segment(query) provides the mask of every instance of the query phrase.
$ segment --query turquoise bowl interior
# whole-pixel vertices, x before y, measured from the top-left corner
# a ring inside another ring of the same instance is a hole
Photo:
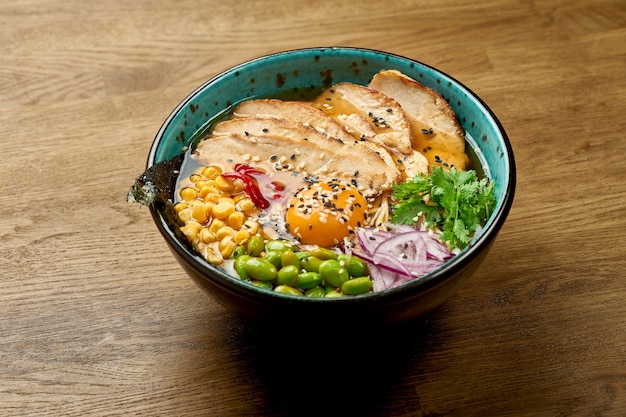
[[[510,142],[498,119],[481,99],[460,82],[430,66],[411,59],[393,54],[369,49],[342,47],[325,47],[285,51],[257,58],[231,68],[211,78],[186,97],[170,114],[158,132],[150,151],[147,166],[178,156],[190,145],[197,133],[205,129],[212,120],[225,114],[241,101],[263,97],[309,97],[311,93],[331,84],[343,81],[367,84],[375,73],[383,69],[396,69],[440,93],[451,105],[468,135],[467,142],[476,155],[486,175],[495,180],[495,190],[498,203],[490,219],[468,247],[442,267],[425,276],[393,289],[345,299],[316,299],[300,298],[261,290],[229,275],[205,261],[178,239],[157,209],[151,208],[153,218],[177,260],[198,286],[226,307],[247,317],[258,318],[286,314],[311,315],[362,314],[373,322],[402,322],[416,317],[434,308],[454,293],[473,273],[487,253],[506,218],[513,202],[516,179],[515,162]]]

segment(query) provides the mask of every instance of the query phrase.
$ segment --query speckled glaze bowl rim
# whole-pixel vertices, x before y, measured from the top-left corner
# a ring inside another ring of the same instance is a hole
[[[380,59],[394,59],[435,73],[464,92],[489,117],[501,136],[504,147],[503,152],[508,170],[502,201],[497,207],[481,234],[464,250],[441,267],[426,275],[394,288],[357,296],[327,299],[323,298],[298,297],[260,289],[230,275],[222,269],[212,266],[198,254],[194,253],[181,243],[162,216],[154,207],[150,207],[151,214],[156,225],[172,250],[197,271],[201,271],[204,278],[212,280],[224,289],[263,301],[272,300],[287,303],[308,303],[313,304],[348,303],[352,304],[394,302],[400,300],[408,293],[419,293],[434,287],[459,273],[485,250],[489,248],[505,221],[512,206],[516,183],[516,167],[511,144],[505,131],[499,120],[482,99],[466,86],[447,74],[433,67],[416,60],[392,53],[367,48],[332,46],[326,47],[292,49],[260,56],[231,67],[210,78],[185,97],[168,116],[157,133],[149,153],[147,163],[148,168],[154,164],[160,144],[169,125],[178,114],[196,97],[228,75],[236,74],[247,66],[267,60],[283,59],[291,54],[301,55],[306,54],[322,54],[326,52],[351,54],[350,59],[359,54],[376,57]]]

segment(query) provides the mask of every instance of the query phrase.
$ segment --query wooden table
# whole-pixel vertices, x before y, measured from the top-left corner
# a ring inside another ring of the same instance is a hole
[[[622,0],[486,1],[237,1],[34,1],[4,1],[0,6],[0,179],[0,416],[164,415],[259,416],[333,415],[404,416],[626,416],[626,116],[626,5]],[[126,203],[126,192],[143,167],[154,136],[166,116],[191,90],[221,70],[248,59],[284,49],[331,45],[357,46],[380,49],[417,59],[449,73],[479,94],[496,113],[510,136],[519,169],[516,202],[489,256],[470,282],[441,307],[399,333],[378,337],[360,336],[351,344],[340,338],[333,349],[323,349],[308,332],[322,339],[333,323],[320,324],[319,328],[264,330],[231,314],[202,293],[175,262],[145,208]]]

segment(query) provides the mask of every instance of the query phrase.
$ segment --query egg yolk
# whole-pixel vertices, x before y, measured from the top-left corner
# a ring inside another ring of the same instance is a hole
[[[337,245],[346,237],[353,233],[355,228],[363,226],[366,218],[367,202],[355,186],[336,181],[325,182],[312,184],[300,190],[289,200],[286,215],[287,230],[303,244],[313,244],[325,247],[331,247]]]

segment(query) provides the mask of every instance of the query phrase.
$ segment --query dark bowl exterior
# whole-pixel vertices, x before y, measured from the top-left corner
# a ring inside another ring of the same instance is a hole
[[[515,164],[511,147],[503,128],[491,110],[473,93],[457,81],[443,73],[416,61],[383,52],[353,48],[317,48],[289,51],[262,57],[226,71],[210,80],[191,93],[171,114],[160,129],[154,142],[148,160],[148,166],[177,155],[186,146],[191,135],[180,129],[185,129],[191,124],[191,131],[201,129],[201,123],[188,123],[193,114],[213,99],[217,111],[226,111],[239,101],[260,96],[278,88],[274,85],[265,92],[255,86],[241,89],[235,80],[243,74],[248,67],[265,70],[267,65],[289,66],[291,57],[299,62],[310,58],[317,66],[327,54],[333,65],[345,61],[347,68],[354,69],[356,56],[361,58],[361,68],[352,74],[329,79],[330,69],[327,73],[311,70],[313,78],[297,85],[312,85],[316,76],[325,75],[324,84],[355,78],[359,80],[367,79],[381,68],[395,68],[437,90],[450,102],[464,127],[474,139],[471,143],[482,164],[489,168],[488,173],[496,182],[496,192],[499,202],[489,221],[470,246],[440,268],[425,276],[396,288],[366,295],[336,299],[319,299],[289,296],[260,289],[228,275],[224,270],[212,266],[180,241],[159,211],[151,206],[151,213],[156,224],[176,259],[191,278],[202,290],[229,310],[247,318],[263,320],[280,319],[315,320],[340,317],[357,318],[363,325],[407,322],[435,308],[452,295],[468,280],[484,260],[511,208],[515,187]],[[220,90],[214,95],[207,92],[219,84],[235,85],[237,92]],[[307,67],[299,63],[293,73],[305,78]]]

